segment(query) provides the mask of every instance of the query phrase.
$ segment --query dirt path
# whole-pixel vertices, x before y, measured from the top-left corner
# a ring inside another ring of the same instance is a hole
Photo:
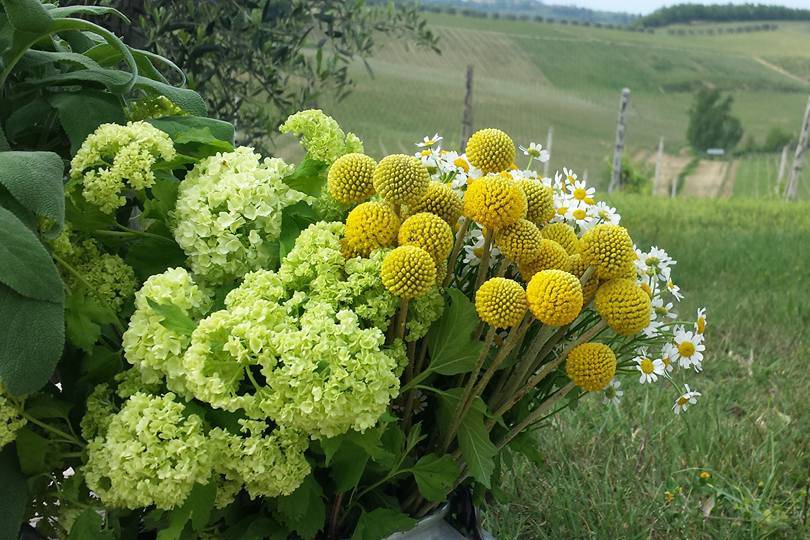
[[[752,56],[753,59],[765,67],[782,75],[798,82],[806,84],[810,83],[810,81],[792,73],[787,71],[781,67],[777,65],[773,64],[762,58],[757,56]]]
[[[733,162],[709,160],[701,160],[694,172],[687,177],[684,185],[679,195],[686,197],[711,198],[726,197],[730,196],[734,181],[732,173],[736,174],[736,167],[732,166]]]
[[[677,181],[678,176],[681,172],[692,159],[687,156],[676,156],[664,154],[663,156],[660,175],[660,179],[654,194],[656,196],[669,196],[671,192],[672,184]],[[649,162],[654,169],[657,156],[654,154],[649,157]]]

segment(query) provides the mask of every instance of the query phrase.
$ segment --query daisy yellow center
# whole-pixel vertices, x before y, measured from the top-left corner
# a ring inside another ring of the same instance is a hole
[[[473,249],[473,254],[480,259],[483,254],[483,247],[478,247]]]
[[[665,355],[662,359],[662,361],[664,365],[664,367],[668,368],[671,362],[670,358],[666,356]]]
[[[575,180],[573,176],[572,175],[568,175],[567,177],[567,181],[570,183],[574,183]]]
[[[431,150],[427,149],[420,151],[420,153],[421,155],[426,157],[431,155]]]
[[[688,398],[684,396],[680,396],[677,401],[677,403],[679,406],[683,406],[687,404],[688,404],[689,400]]]
[[[565,215],[567,212],[567,207],[561,207],[557,209],[557,214],[560,215]]]
[[[589,197],[586,197],[583,199],[587,204],[592,205],[596,202],[595,201],[593,198]],[[603,213],[604,213],[606,214],[607,213],[603,211]]]
[[[710,473],[706,471],[702,471],[699,476],[700,476],[701,479],[708,479],[712,476],[711,475]]]
[[[609,218],[609,212],[605,210],[600,210],[599,212],[599,216],[600,218],[605,220]]]
[[[643,358],[640,364],[641,371],[645,374],[652,374],[654,371],[654,366],[653,361],[648,358]]]
[[[577,188],[573,191],[573,195],[575,199],[579,200],[583,200],[586,198],[587,194],[586,190],[583,188]]]
[[[648,284],[645,282],[640,285],[640,287],[647,295],[651,297],[652,295],[651,290]]]
[[[696,349],[694,344],[690,341],[685,341],[678,344],[678,351],[681,356],[688,358],[694,354]]]
[[[462,169],[466,172],[469,172],[469,165],[465,159],[459,157],[455,159],[453,163],[457,167]]]
[[[586,218],[586,214],[585,210],[581,209],[578,209],[573,212],[573,216],[578,220],[582,220]]]
[[[612,386],[608,386],[605,390],[605,394],[608,399],[612,399],[616,397],[617,395],[616,389]]]
[[[660,261],[657,257],[651,256],[645,260],[647,266],[654,266],[658,265]]]
[[[665,315],[669,313],[669,310],[665,307],[661,306],[663,307],[656,307],[655,310],[657,314],[661,315]]]
[[[703,334],[704,333],[706,321],[704,317],[700,317],[697,321],[697,330],[699,334]]]

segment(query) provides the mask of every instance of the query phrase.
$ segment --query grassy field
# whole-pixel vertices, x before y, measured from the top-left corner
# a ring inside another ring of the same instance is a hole
[[[654,200],[626,195],[613,200],[638,244],[646,248],[652,243],[666,248],[679,262],[672,274],[688,295],[680,311],[691,320],[697,306],[708,306],[707,355],[704,374],[693,377],[693,386],[704,394],[699,404],[679,419],[671,413],[671,393],[659,387],[647,388],[626,379],[624,399],[619,409],[606,408],[599,399],[587,399],[576,411],[562,413],[551,426],[539,431],[538,444],[546,463],[538,467],[518,459],[507,479],[506,499],[487,508],[487,525],[499,539],[584,538],[809,538],[808,495],[810,484],[810,411],[807,404],[810,309],[803,299],[810,284],[810,204],[799,203],[786,212],[784,203],[747,200]],[[711,472],[711,479],[700,480],[699,471]]]
[[[740,117],[746,132],[761,140],[772,126],[797,132],[810,86],[805,78],[810,70],[810,24],[780,23],[779,31],[707,36],[673,36],[662,30],[653,35],[597,28],[533,22],[476,19],[459,16],[430,14],[427,20],[440,36],[441,55],[382,38],[382,49],[369,63],[374,74],[372,79],[360,63],[351,67],[358,88],[341,103],[326,101],[320,105],[366,141],[367,150],[374,155],[414,150],[413,143],[438,130],[445,137],[445,147],[458,146],[462,110],[464,77],[467,64],[474,65],[474,122],[476,127],[497,126],[509,131],[518,143],[545,142],[548,127],[554,127],[552,168],[573,165],[580,173],[587,169],[593,182],[603,180],[612,148],[619,95],[624,85],[632,89],[626,145],[630,157],[642,150],[653,151],[662,135],[668,152],[675,153],[684,146],[687,115],[694,89],[706,81],[732,93],[735,99],[734,113]]]
[[[777,188],[776,184],[781,154],[758,154],[742,157],[737,172],[733,193],[733,197],[744,197],[777,199]],[[805,166],[800,177],[798,199],[810,199],[810,167]],[[789,175],[793,157],[790,153],[784,177],[778,191],[780,196],[784,191]]]

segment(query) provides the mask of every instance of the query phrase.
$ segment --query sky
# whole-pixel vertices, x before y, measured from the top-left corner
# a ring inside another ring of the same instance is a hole
[[[545,3],[550,4],[573,5],[592,9],[646,14],[660,7],[681,3],[703,3],[698,0],[683,0],[679,1],[667,0],[545,0]],[[704,3],[720,3],[724,4],[731,3],[737,4],[752,3],[758,3],[810,9],[810,0],[718,0]]]

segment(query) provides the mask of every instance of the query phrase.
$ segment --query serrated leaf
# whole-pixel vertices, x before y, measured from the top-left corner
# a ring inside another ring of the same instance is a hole
[[[281,231],[279,239],[279,259],[283,260],[290,251],[294,248],[296,239],[297,239],[301,231],[301,229],[293,217],[287,214],[282,214],[282,220]]]
[[[427,338],[431,360],[428,369],[434,372],[444,375],[455,375],[468,372],[472,370],[483,346],[480,341],[473,339],[473,334],[479,322],[473,303],[459,289],[451,288],[447,290],[450,299],[450,305],[445,310],[441,318],[432,326]]]
[[[103,522],[102,517],[95,509],[87,509],[77,517],[71,528],[68,540],[115,540],[115,535],[113,531],[103,529]]]
[[[308,475],[294,493],[287,496],[277,497],[276,506],[281,521],[288,528],[296,532],[304,538],[313,538],[323,528],[326,517],[326,510],[324,505],[322,488],[312,475]]]
[[[201,531],[207,523],[214,505],[216,494],[216,482],[210,481],[206,484],[195,484],[183,505],[169,512],[169,526],[157,533],[157,540],[176,540],[180,538],[187,523],[191,522],[192,531]]]
[[[439,456],[435,454],[429,454],[422,457],[411,469],[416,481],[420,494],[430,501],[442,501],[446,499],[459,475],[459,470],[453,458],[449,455]]]
[[[156,181],[150,189],[150,196],[145,200],[143,217],[160,220],[167,223],[169,219],[169,213],[175,209],[180,182],[169,172],[163,171],[159,171],[156,175]]]
[[[356,487],[362,477],[369,459],[369,455],[363,450],[354,444],[350,443],[345,443],[338,449],[333,458],[330,470],[330,476],[335,481],[336,492],[346,492]]]
[[[65,210],[66,221],[70,223],[73,230],[83,232],[92,232],[98,230],[104,230],[112,227],[115,217],[111,214],[106,214],[102,212],[96,207],[87,202],[79,193],[74,196],[68,196],[65,200],[66,205]]]
[[[537,442],[531,432],[524,431],[512,439],[512,441],[508,444],[511,449],[523,455],[535,464],[540,465],[544,465],[544,460],[538,448]]]
[[[49,96],[48,101],[57,111],[61,125],[67,135],[71,145],[71,153],[75,153],[87,137],[100,125],[106,123],[115,123],[122,124],[126,122],[121,99],[111,94],[92,90],[83,90],[79,92],[65,92]]]
[[[183,335],[191,335],[197,326],[196,322],[186,314],[182,308],[173,304],[160,304],[147,297],[148,304],[156,313],[162,317],[160,324],[170,331]]]
[[[196,116],[175,116],[149,120],[148,122],[169,135],[180,153],[200,158],[206,157],[216,153],[232,151],[234,147],[234,126],[227,122],[211,118]]]
[[[32,476],[47,471],[46,457],[50,443],[48,439],[41,436],[26,426],[16,433],[15,444],[21,471],[28,476]]]
[[[476,398],[460,425],[456,436],[463,456],[471,475],[479,482],[488,488],[491,486],[491,477],[495,467],[494,458],[497,454],[497,449],[491,441],[485,427],[486,406],[480,398]],[[454,388],[442,393],[437,413],[437,419],[442,433],[446,432],[463,390],[462,388]]]
[[[63,183],[63,172],[64,166],[62,160],[57,154],[49,152],[12,152],[0,152],[0,182],[21,205],[36,215],[50,219],[56,225],[49,231],[51,238],[60,232],[64,223],[65,209]]]
[[[283,182],[293,189],[311,196],[315,197],[319,196],[325,183],[325,172],[327,168],[327,163],[313,159],[307,156],[301,161],[293,172],[283,179]]]
[[[97,299],[89,295],[82,289],[72,290],[65,300],[65,314],[66,334],[68,341],[87,352],[91,352],[101,335],[102,325],[116,323],[118,319],[115,312],[110,307],[102,305]]]
[[[62,353],[64,341],[64,308],[61,302],[57,303],[34,300],[20,295],[7,286],[0,284],[0,344],[0,376],[7,390],[13,395],[30,394],[42,387],[50,378]]]
[[[412,528],[416,525],[416,520],[400,512],[385,508],[381,508],[368,512],[364,512],[359,519],[353,534],[350,540],[380,540],[394,533],[399,532],[406,531]]]

